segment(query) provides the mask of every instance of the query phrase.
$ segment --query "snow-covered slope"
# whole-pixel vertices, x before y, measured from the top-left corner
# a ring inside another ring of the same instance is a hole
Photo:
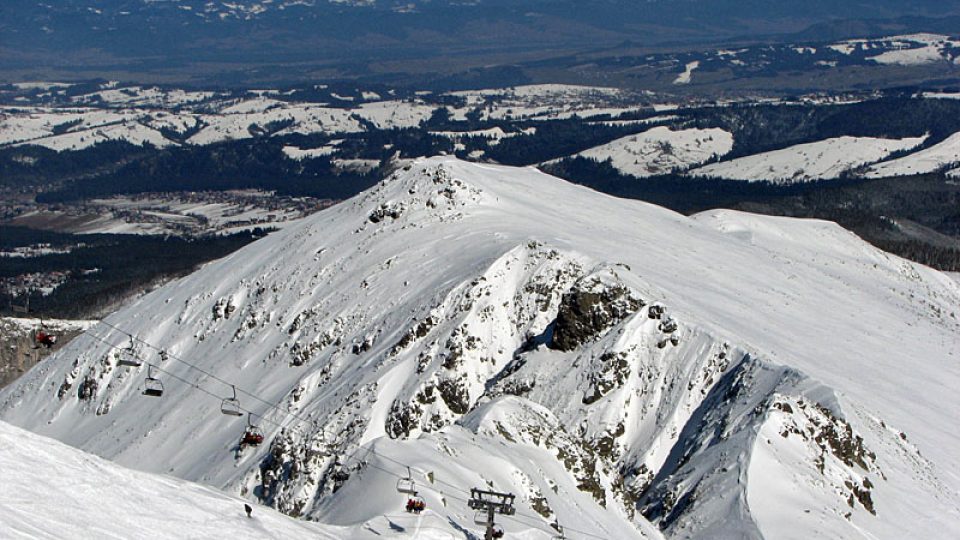
[[[730,133],[718,128],[702,129],[685,129],[674,131],[666,127],[656,127],[642,133],[621,138],[606,144],[580,152],[577,156],[603,161],[610,159],[613,166],[625,174],[641,177],[663,174],[678,170],[685,170],[731,151],[733,144],[733,137]]]
[[[870,178],[879,178],[928,173],[940,170],[960,162],[960,133],[955,133],[941,142],[927,148],[900,158],[885,162],[879,163],[871,167],[865,172],[864,176]]]
[[[960,437],[953,429],[957,408],[960,284],[938,272],[880,252],[834,224],[716,211],[689,218],[645,203],[611,198],[535,171],[433,158],[416,162],[368,191],[253,244],[139,300],[80,337],[0,394],[0,417],[124,464],[212,485],[302,516],[345,527],[344,536],[413,535],[415,530],[480,532],[466,501],[472,486],[515,493],[518,514],[497,519],[511,537],[549,538],[556,520],[574,537],[631,538],[804,537],[950,537],[959,535]],[[220,415],[220,400],[232,392],[267,434],[262,448],[237,448],[245,420]],[[134,335],[133,348],[167,387],[161,399],[140,395],[148,367],[121,367],[116,355],[131,340],[116,327]],[[426,514],[406,515],[395,483],[409,473],[429,506]]]
[[[886,38],[882,40],[883,45],[887,45],[889,49],[882,53],[868,58],[880,64],[892,64],[909,66],[914,65],[920,65],[938,62],[948,62],[957,63],[956,49],[960,42],[945,35],[933,34],[911,34]]]
[[[752,181],[769,181],[784,184],[836,178],[853,169],[885,158],[894,152],[911,149],[921,144],[925,137],[899,139],[901,140],[845,136],[758,154],[709,165],[690,171],[693,175]]]
[[[120,110],[116,111],[87,108],[66,108],[60,109],[38,107],[34,108],[0,108],[0,145],[22,145],[29,144],[47,147],[57,151],[82,149],[104,141],[124,140],[137,145],[150,144],[157,147],[164,147],[175,143],[166,138],[159,130],[168,127],[174,115],[164,112],[157,112],[151,116],[135,110]]]
[[[55,539],[72,538],[279,538],[339,538],[336,529],[295,520],[266,508],[258,507],[250,519],[244,514],[243,501],[208,488],[174,478],[129,470],[61,443],[0,422],[0,520],[5,538]]]

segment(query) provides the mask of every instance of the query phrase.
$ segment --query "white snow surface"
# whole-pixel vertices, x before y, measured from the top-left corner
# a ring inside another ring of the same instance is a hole
[[[320,157],[329,156],[335,153],[337,149],[334,145],[330,145],[314,148],[305,149],[295,146],[287,145],[282,148],[283,153],[290,159],[299,161],[307,159],[312,159]]]
[[[65,332],[82,331],[93,327],[97,321],[85,320],[49,319],[39,320],[41,319],[18,317],[4,317],[0,319],[3,323],[12,325],[17,331],[24,332],[32,331],[40,327],[42,321],[43,326],[57,332]]]
[[[621,138],[606,144],[580,152],[577,156],[603,161],[610,159],[614,167],[625,174],[642,177],[668,173],[675,170],[685,170],[727,153],[733,148],[733,134],[718,128],[672,130],[667,127],[656,127],[642,133]]]
[[[884,51],[867,58],[881,64],[889,64],[911,66],[947,61],[954,62],[954,50],[960,43],[946,35],[927,33],[912,34],[862,39],[852,39],[829,45],[828,48],[840,53],[850,55],[855,51],[862,50],[868,53]]]
[[[168,113],[160,114],[154,119],[132,110],[108,110],[81,108],[59,109],[27,108],[0,108],[0,145],[30,144],[44,146],[58,151],[82,149],[107,140],[125,140],[138,145],[149,143],[159,148],[173,144],[157,130],[170,120]],[[158,123],[151,125],[155,119]]]
[[[692,75],[694,70],[699,69],[700,61],[693,61],[686,64],[683,72],[678,75],[672,83],[676,85],[681,85],[690,84],[692,80]]]
[[[897,159],[879,163],[867,169],[863,176],[869,178],[879,178],[928,173],[948,168],[952,165],[960,163],[960,133],[955,133],[939,143]]]
[[[906,138],[901,140],[843,136],[757,154],[705,166],[691,171],[692,175],[751,181],[767,181],[786,184],[837,178],[847,171],[878,161],[897,151],[907,150],[919,146],[926,137]]]
[[[953,428],[959,408],[960,284],[946,275],[877,250],[835,224],[717,210],[689,218],[646,203],[613,198],[536,171],[434,158],[417,161],[366,192],[284,229],[141,298],[48,358],[0,393],[0,418],[131,467],[199,482],[343,529],[343,538],[457,536],[480,533],[465,502],[470,487],[490,487],[516,494],[517,516],[497,518],[511,538],[549,538],[556,518],[574,538],[587,533],[606,538],[646,537],[947,538],[960,536],[960,437]],[[609,298],[596,308],[604,326],[563,350],[546,346],[560,326],[557,312],[573,298]],[[220,399],[231,393],[233,383],[243,406],[265,430],[264,446],[237,451],[244,420],[220,415]],[[135,351],[167,385],[162,399],[140,395],[147,367],[120,367],[115,353],[130,340],[110,324],[136,336]],[[406,514],[395,484],[409,469],[429,509],[421,516]],[[333,493],[337,461],[350,477]]]
[[[244,513],[244,501],[209,488],[175,478],[130,470],[48,438],[39,436],[0,421],[0,480],[4,488],[0,493],[0,520],[5,538],[55,539],[72,538],[114,538],[119,539],[180,538],[339,538],[336,529],[293,519],[268,508],[256,507],[250,519]]]
[[[893,48],[869,59],[881,64],[890,64],[910,66],[915,65],[920,65],[951,60],[950,54],[956,47],[960,45],[960,41],[952,40],[948,36],[936,34],[912,34],[883,39]]]
[[[55,151],[76,150],[87,148],[99,143],[109,141],[125,141],[138,146],[149,144],[158,148],[162,148],[176,144],[166,138],[158,131],[138,123],[128,124],[124,123],[45,137],[41,139],[22,143],[46,147]]]

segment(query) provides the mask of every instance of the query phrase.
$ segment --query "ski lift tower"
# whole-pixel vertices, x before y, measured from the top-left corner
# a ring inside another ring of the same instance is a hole
[[[477,511],[477,515],[475,519],[475,523],[481,525],[486,525],[484,540],[492,540],[495,538],[495,527],[494,514],[509,515],[515,515],[515,509],[514,504],[515,495],[508,493],[503,493],[472,488],[471,491],[471,497],[468,503],[469,508]]]

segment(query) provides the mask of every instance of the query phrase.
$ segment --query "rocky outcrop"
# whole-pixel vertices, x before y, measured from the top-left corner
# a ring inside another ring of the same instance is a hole
[[[74,337],[82,332],[77,325],[62,324],[58,323],[52,325],[52,331],[58,338],[57,342],[50,348],[43,347],[34,348],[33,330],[39,325],[39,321],[35,321],[23,319],[10,319],[2,318],[0,322],[0,388],[10,384],[35,365],[52,353],[62,348]]]
[[[595,339],[615,325],[644,306],[644,302],[622,282],[614,271],[608,269],[602,272],[589,275],[575,283],[569,292],[563,295],[555,324],[551,346],[562,351],[571,351],[584,344]]]

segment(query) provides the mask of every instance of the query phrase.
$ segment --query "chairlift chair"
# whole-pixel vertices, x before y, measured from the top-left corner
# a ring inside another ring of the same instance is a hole
[[[33,335],[33,347],[31,348],[37,349],[43,346],[50,349],[56,342],[58,336],[48,331],[47,327],[43,321],[42,315],[39,319],[39,327],[34,330]]]
[[[143,394],[152,397],[162,397],[164,389],[161,381],[153,376],[152,371],[152,365],[148,365],[148,375],[145,380]]]
[[[241,443],[246,445],[255,446],[262,444],[264,437],[260,429],[256,426],[252,426],[247,428],[244,433]]]
[[[417,493],[416,486],[408,466],[407,471],[407,476],[398,480],[396,488],[399,493],[411,495],[416,495]]]
[[[134,345],[133,339],[131,336],[130,341],[127,347],[121,350],[118,354],[118,365],[129,367],[138,367],[142,366],[142,360],[137,357]]]
[[[221,410],[222,414],[232,416],[243,416],[244,414],[241,410],[239,401],[237,397],[235,386],[231,385],[233,392],[233,397],[223,399],[221,405]]]
[[[250,419],[252,414],[248,416],[248,424],[241,439],[241,444],[246,445],[257,446],[263,442],[264,438],[263,432],[258,426],[254,425]]]
[[[333,492],[336,493],[346,482],[350,478],[350,474],[346,471],[343,468],[339,461],[335,461],[333,465],[333,471],[331,474],[331,478],[333,481]]]
[[[33,337],[34,339],[34,349],[38,349],[42,346],[47,348],[51,348],[56,343],[57,339],[56,335],[48,332],[42,327],[34,331]]]
[[[406,511],[418,514],[426,509],[426,504],[425,500],[421,497],[417,495],[412,495],[407,499],[406,506]]]

